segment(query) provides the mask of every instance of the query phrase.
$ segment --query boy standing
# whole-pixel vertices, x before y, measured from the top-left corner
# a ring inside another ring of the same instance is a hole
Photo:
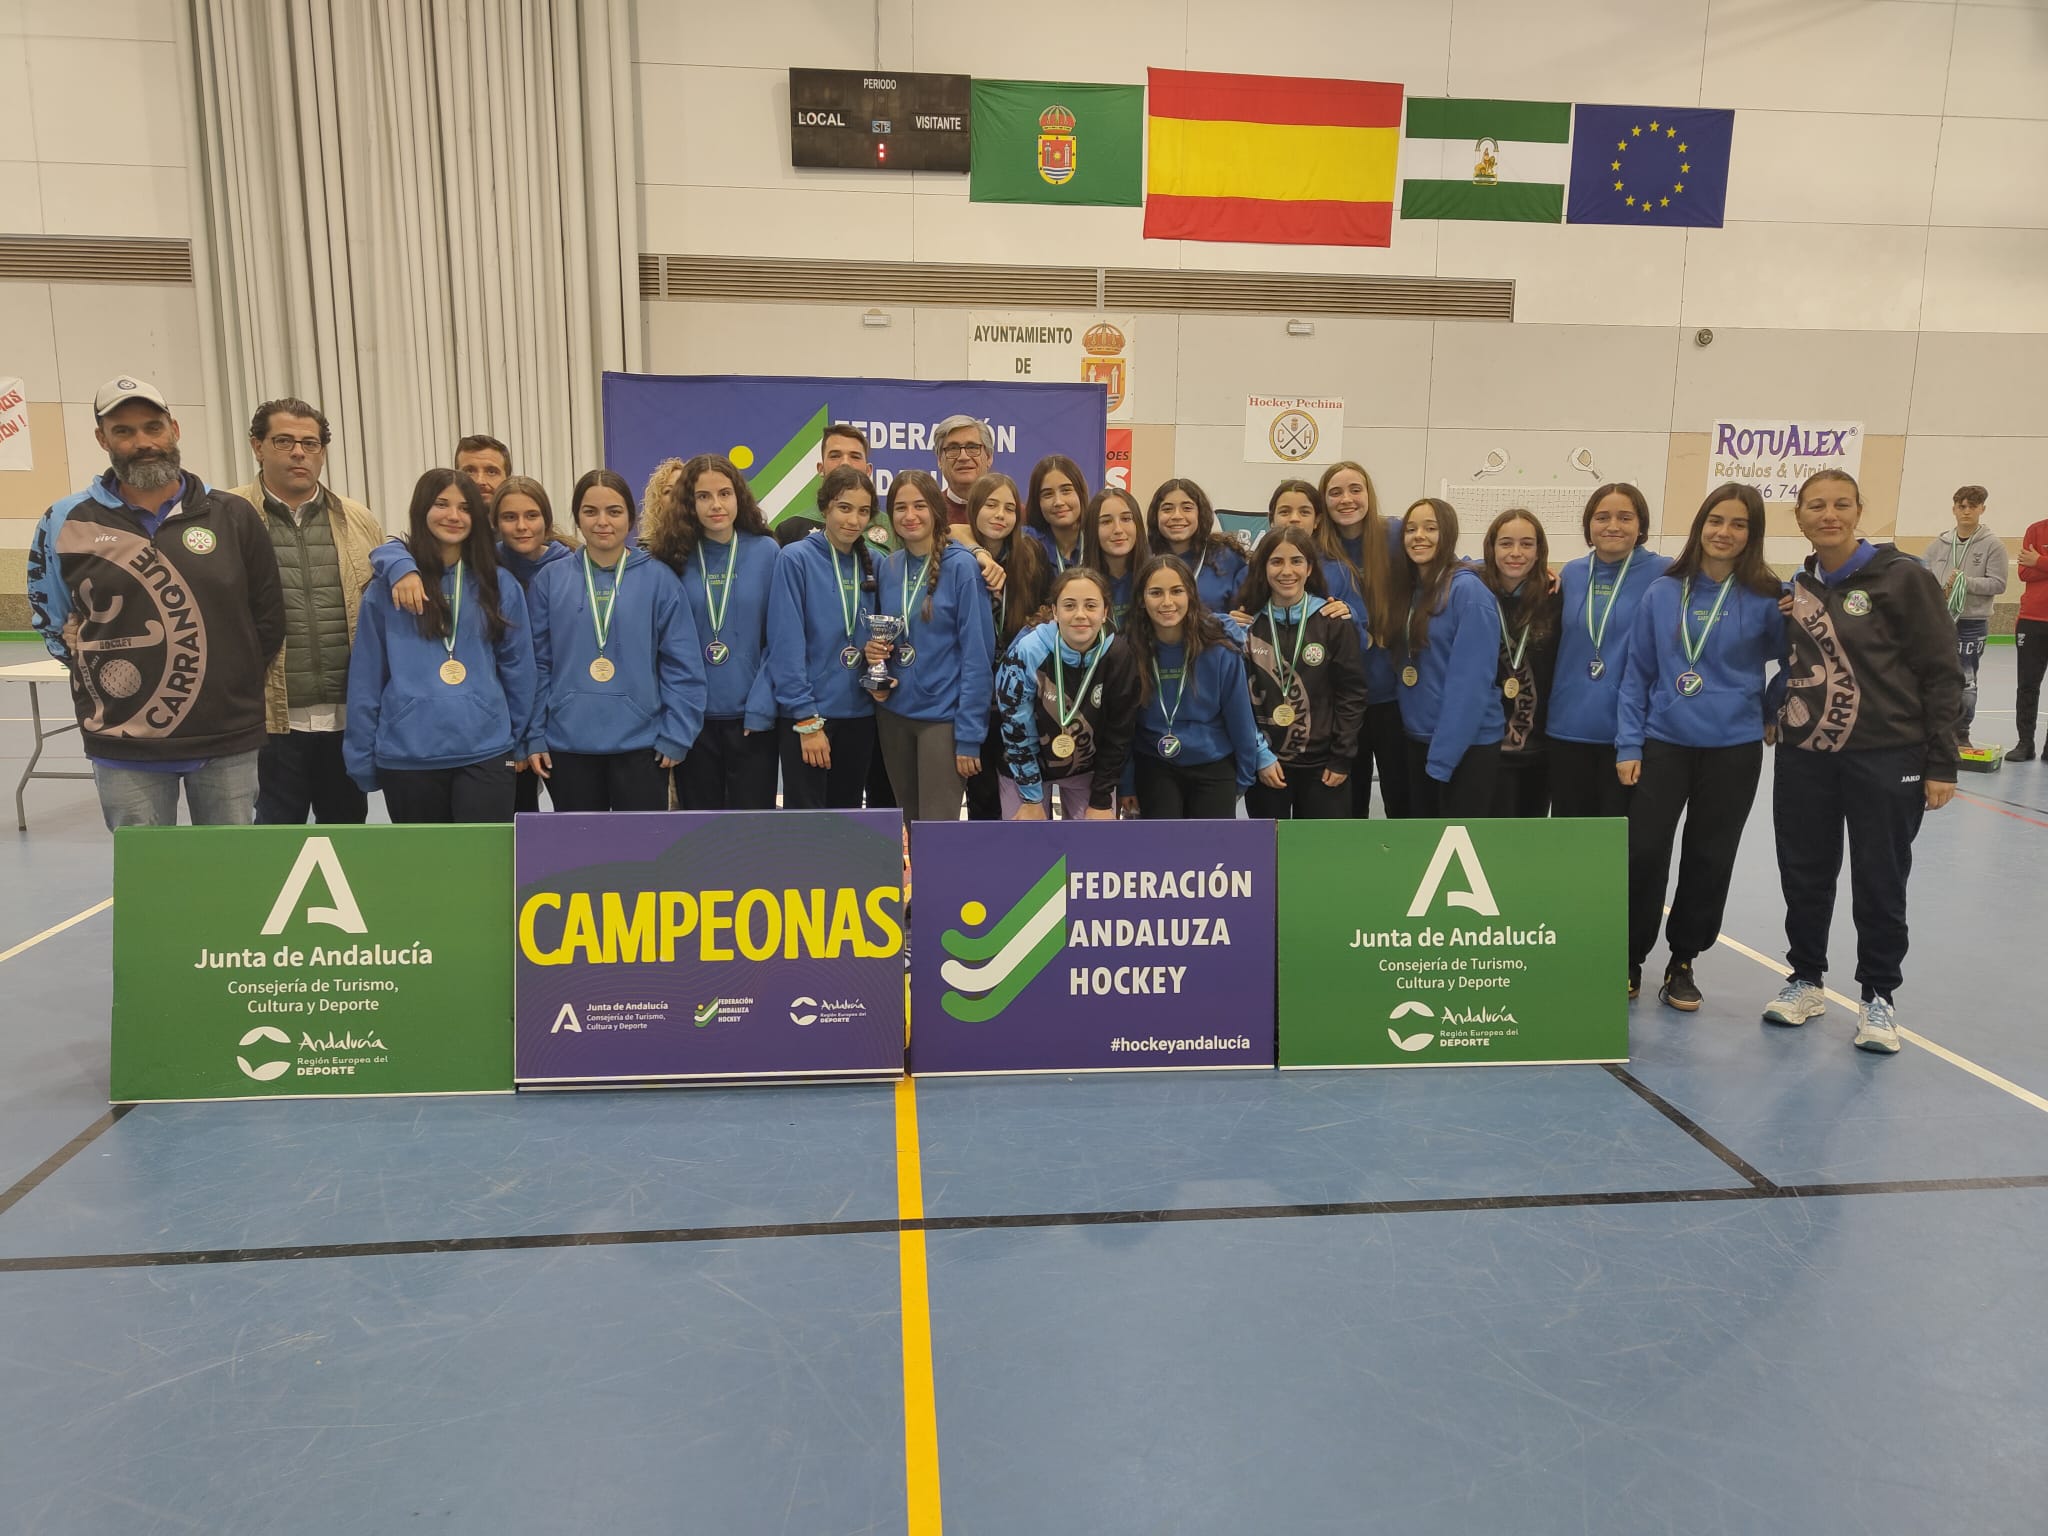
[[[1962,752],[1976,752],[1971,731],[1977,702],[1977,681],[1994,601],[2007,587],[2007,561],[2003,541],[1983,524],[1988,492],[1982,486],[1966,485],[1955,491],[1952,508],[1955,528],[1930,546],[1926,559],[1929,570],[1942,585],[1956,626],[1958,658],[1963,671],[1964,689],[1958,731]]]

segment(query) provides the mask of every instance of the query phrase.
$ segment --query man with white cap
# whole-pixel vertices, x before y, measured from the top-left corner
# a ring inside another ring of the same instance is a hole
[[[180,466],[179,429],[160,390],[145,380],[126,374],[101,386],[94,399],[97,443],[110,454],[110,470],[45,512],[33,535],[28,564],[32,622],[53,656],[70,664],[75,707],[107,827],[175,825],[181,784],[193,824],[249,824],[254,813],[257,757],[265,741],[265,672],[285,637],[285,618],[277,560],[259,516],[246,501],[208,486]]]

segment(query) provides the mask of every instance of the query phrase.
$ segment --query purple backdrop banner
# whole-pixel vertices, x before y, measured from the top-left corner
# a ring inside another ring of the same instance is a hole
[[[918,1074],[1274,1065],[1275,1058],[1275,824],[1257,821],[1127,822],[917,823],[914,827],[912,1070]]]
[[[901,1073],[904,1035],[901,820],[895,811],[523,814],[515,824],[516,923],[515,1079],[526,1083]]]

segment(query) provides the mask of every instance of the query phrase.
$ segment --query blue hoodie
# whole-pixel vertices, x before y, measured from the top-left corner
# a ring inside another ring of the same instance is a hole
[[[1685,583],[1667,577],[1652,583],[1639,608],[1618,692],[1617,761],[1640,761],[1645,737],[1681,746],[1704,748],[1733,746],[1761,740],[1770,712],[1766,703],[1766,668],[1784,658],[1786,617],[1778,611],[1777,600],[1736,585],[1709,631],[1706,626],[1721,587],[1702,576],[1692,578],[1688,617],[1694,642],[1706,637],[1697,665],[1688,661],[1680,638],[1679,609]],[[1689,697],[1678,692],[1677,679],[1693,670],[1704,680],[1699,692]]]
[[[438,670],[451,658],[444,639],[423,634],[415,617],[392,607],[389,578],[377,575],[363,594],[348,676],[344,761],[349,777],[366,792],[375,790],[382,769],[432,770],[506,759],[524,750],[532,724],[535,690],[534,660],[527,605],[517,582],[499,574],[496,587],[506,631],[493,647],[474,590],[472,573],[464,567],[465,605],[457,620],[454,656],[467,673],[460,684],[444,684]],[[453,572],[443,570],[442,592],[453,593]]]
[[[1368,706],[1396,701],[1399,697],[1398,668],[1391,653],[1373,642],[1370,632],[1371,617],[1361,591],[1353,612],[1359,631],[1368,689]],[[1359,590],[1352,566],[1363,563],[1363,536],[1339,537],[1350,561],[1344,566],[1355,591]],[[1400,517],[1382,518],[1391,559],[1397,561],[1403,558],[1401,539],[1403,523]]]
[[[724,546],[700,537],[679,575],[701,644],[708,647],[713,640],[709,593],[723,590],[729,575],[736,581],[730,597],[724,598],[723,625],[716,637],[727,646],[727,661],[704,667],[708,691],[705,715],[712,720],[741,719],[747,731],[764,731],[775,726],[775,706],[766,660],[769,609],[780,548],[772,536],[736,532],[732,542]]]
[[[920,721],[952,720],[956,756],[981,757],[988,732],[995,666],[993,617],[976,559],[964,545],[950,541],[942,545],[911,606],[910,626],[897,639],[889,670],[897,682],[883,707],[903,718]],[[881,611],[903,617],[906,579],[916,581],[919,562],[901,549],[882,563],[879,580]],[[907,664],[900,659],[908,646],[915,658]],[[931,596],[930,618],[924,616],[926,592]]]
[[[502,569],[516,579],[523,591],[531,588],[534,579],[541,570],[560,560],[573,556],[577,550],[551,537],[542,547],[538,556],[531,558],[511,551],[502,540],[497,543],[496,552]],[[374,547],[369,556],[373,575],[386,577],[389,584],[394,585],[405,576],[417,574],[419,569],[403,539],[392,538]]]
[[[609,681],[599,682],[588,671],[598,654],[583,557],[550,563],[528,592],[536,667],[536,701],[527,752],[552,751],[598,755],[652,750],[679,761],[698,737],[705,713],[706,666],[689,606],[677,577],[667,565],[637,548],[628,548],[615,574],[593,566],[590,578],[598,591],[615,590],[604,655],[615,668]]]
[[[1050,577],[1055,578],[1064,570],[1073,566],[1087,563],[1085,555],[1085,542],[1077,544],[1077,554],[1071,561],[1061,555],[1051,533],[1035,526],[1026,526],[1025,531],[1037,544],[1045,559],[1046,567]]]
[[[1152,684],[1151,696],[1143,705],[1133,746],[1134,754],[1196,767],[1234,756],[1237,785],[1240,793],[1277,759],[1254,717],[1243,655],[1229,644],[1206,644],[1197,659],[1192,680],[1183,681],[1185,645],[1160,643],[1156,649],[1160,679],[1142,679]],[[1181,743],[1181,750],[1170,760],[1160,752],[1160,739],[1168,730],[1169,704],[1172,708],[1171,731]]]
[[[1236,541],[1226,540],[1201,551],[1199,565],[1192,549],[1186,554],[1177,556],[1194,571],[1198,595],[1202,605],[1212,613],[1225,614],[1235,607],[1246,576],[1247,564]]]
[[[1462,565],[1453,571],[1444,604],[1432,613],[1427,642],[1419,654],[1409,658],[1417,673],[1417,683],[1401,685],[1401,707],[1404,730],[1410,739],[1430,744],[1425,768],[1431,779],[1448,783],[1469,747],[1500,742],[1505,728],[1504,701],[1495,683],[1499,641],[1499,611],[1495,597],[1478,573]]]
[[[1564,565],[1561,577],[1560,640],[1546,731],[1554,739],[1604,746],[1612,745],[1616,737],[1619,687],[1634,632],[1635,616],[1646,593],[1671,563],[1669,558],[1638,546],[1633,555],[1607,621],[1600,654],[1605,666],[1600,678],[1591,677],[1589,667],[1595,655],[1587,618],[1589,579],[1594,589],[1593,621],[1597,627],[1624,562],[1605,562],[1592,553]]]
[[[877,612],[877,592],[868,590],[863,579],[871,567],[865,563],[861,545],[838,556],[822,528],[783,549],[778,555],[768,616],[768,667],[776,708],[781,716],[799,722],[816,716],[828,719],[858,718],[873,714],[872,698],[859,686],[867,665],[864,659],[857,659],[871,637],[864,615]],[[848,596],[856,607],[850,632],[845,621]],[[857,654],[854,666],[846,665],[841,654],[849,647]],[[879,567],[881,555],[869,547],[865,560]]]

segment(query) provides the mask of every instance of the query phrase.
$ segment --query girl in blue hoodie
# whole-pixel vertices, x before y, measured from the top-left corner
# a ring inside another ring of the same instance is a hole
[[[1277,758],[1254,718],[1243,653],[1217,617],[1198,602],[1196,578],[1181,560],[1170,555],[1151,558],[1137,576],[1138,595],[1121,640],[1133,655],[1142,701],[1127,782],[1138,814],[1145,819],[1227,819],[1234,817],[1238,795],[1255,781],[1278,791],[1286,782]]]
[[[668,808],[669,771],[685,756],[701,728],[705,703],[704,666],[689,605],[672,570],[630,542],[638,511],[627,483],[610,470],[592,470],[577,481],[571,506],[583,547],[576,559],[554,562],[537,577],[530,594],[537,673],[537,698],[528,767],[548,780],[556,809],[568,811],[659,811]]]
[[[416,484],[409,511],[408,556],[416,568],[436,572],[417,619],[393,605],[389,574],[376,574],[364,596],[350,662],[343,758],[351,779],[367,793],[381,788],[394,823],[510,822],[514,813],[513,756],[523,755],[533,713],[535,676],[525,601],[517,582],[501,576],[481,494],[468,476],[443,468],[428,471]]]
[[[1763,562],[1765,506],[1754,488],[1727,482],[1706,496],[1679,557],[1649,589],[1639,610],[1619,685],[1616,752],[1618,778],[1635,789],[1629,810],[1629,989],[1636,996],[1644,962],[1656,938],[1681,814],[1686,822],[1678,883],[1665,927],[1670,956],[1659,1000],[1682,1011],[1696,1011],[1701,1002],[1691,963],[1719,934],[1740,839],[1759,783],[1768,715],[1766,670],[1784,657],[1786,621],[1778,607],[1784,586]]]
[[[994,680],[994,620],[976,559],[965,545],[952,540],[939,521],[944,503],[937,482],[924,471],[907,470],[894,478],[886,501],[893,533],[902,546],[882,563],[879,579],[880,612],[896,615],[904,626],[894,640],[873,639],[865,648],[867,661],[887,664],[893,687],[875,694],[877,742],[905,820],[957,821],[968,781],[982,773]]]
[[[1026,505],[1027,532],[1044,553],[1051,578],[1072,566],[1093,564],[1088,487],[1080,467],[1065,455],[1050,455],[1038,461],[1029,478]]]
[[[864,469],[844,463],[825,474],[816,497],[824,526],[785,548],[777,560],[769,610],[768,667],[777,710],[785,808],[859,808],[876,742],[873,704],[860,682],[868,665],[863,652],[870,637],[866,617],[879,611],[876,554],[865,534],[878,503],[873,482]]]
[[[1407,614],[1400,636],[1401,713],[1409,743],[1411,808],[1417,816],[1461,819],[1491,816],[1504,726],[1503,695],[1495,685],[1500,623],[1498,603],[1479,572],[1458,561],[1458,518],[1452,505],[1434,497],[1415,501],[1403,518],[1403,559],[1395,570],[1393,597],[1397,611]]]
[[[1645,594],[1671,561],[1646,549],[1650,517],[1643,493],[1632,484],[1614,483],[1598,487],[1587,500],[1581,527],[1591,553],[1564,566],[1560,583],[1561,631],[1546,728],[1552,814],[1561,817],[1626,816],[1631,792],[1614,771],[1619,685],[1635,629],[1635,617]]]
[[[1209,496],[1192,480],[1178,478],[1165,481],[1152,494],[1148,515],[1151,554],[1177,557],[1193,574],[1200,603],[1210,614],[1225,614],[1234,607],[1246,573],[1246,563],[1238,543],[1218,527]]]
[[[1110,590],[1111,628],[1121,631],[1132,605],[1136,571],[1146,560],[1143,510],[1128,491],[1115,487],[1105,487],[1090,500],[1088,518],[1091,534],[1091,564],[1106,577]]]
[[[1405,613],[1397,612],[1391,596],[1395,569],[1401,559],[1401,520],[1380,516],[1375,486],[1362,464],[1349,460],[1334,463],[1324,472],[1317,487],[1325,513],[1315,537],[1324,556],[1345,561],[1361,606],[1353,612],[1359,624],[1368,688],[1367,715],[1361,731],[1357,771],[1350,777],[1354,817],[1369,815],[1373,776],[1367,765],[1377,769],[1384,814],[1394,819],[1411,815],[1406,735],[1400,713],[1398,674],[1394,654]]]
[[[1023,524],[1021,493],[1008,475],[989,472],[970,485],[966,500],[966,529],[988,580],[990,572],[1001,572],[1002,579],[990,596],[996,658],[1002,659],[1022,634],[1051,617],[1047,606],[1052,578],[1042,548]],[[995,763],[999,771],[979,773],[966,781],[968,820],[1006,820],[999,769],[1006,755],[1000,708],[993,709],[982,755],[984,769]]]
[[[680,465],[668,493],[647,507],[648,550],[679,576],[701,646],[707,689],[704,726],[672,777],[679,806],[684,810],[773,809],[778,773],[773,695],[766,663],[768,614],[779,549],[745,477],[727,458],[701,454]]]

